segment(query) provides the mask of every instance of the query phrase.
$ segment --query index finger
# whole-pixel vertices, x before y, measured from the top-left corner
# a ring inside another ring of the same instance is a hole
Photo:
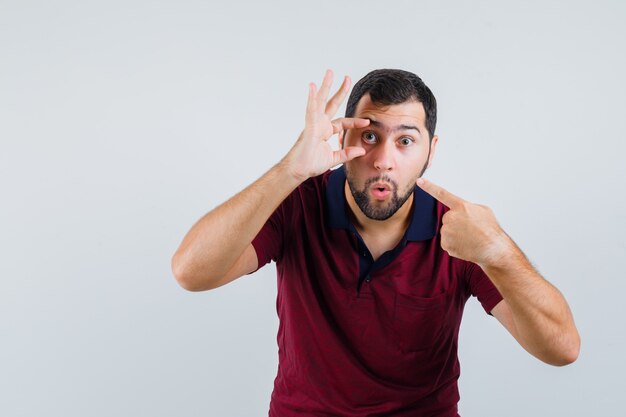
[[[345,130],[357,128],[362,128],[370,124],[370,119],[354,118],[339,118],[331,121],[333,128],[333,133],[335,134]]]
[[[456,207],[465,202],[463,199],[451,193],[442,187],[437,185],[430,181],[423,178],[419,178],[416,182],[418,186],[440,202],[452,209],[452,208]]]

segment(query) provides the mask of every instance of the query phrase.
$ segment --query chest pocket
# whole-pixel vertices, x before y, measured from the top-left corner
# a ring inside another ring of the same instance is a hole
[[[403,352],[413,352],[426,350],[434,346],[445,332],[445,318],[447,294],[443,293],[429,298],[397,294],[395,302],[393,320],[393,326],[399,348]]]

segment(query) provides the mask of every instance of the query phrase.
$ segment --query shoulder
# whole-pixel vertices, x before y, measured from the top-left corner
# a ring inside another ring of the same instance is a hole
[[[305,203],[309,203],[312,201],[325,201],[330,177],[333,172],[329,170],[322,174],[314,177],[310,177],[298,186],[290,196],[290,197]]]
[[[304,216],[308,217],[315,214],[315,212],[324,210],[324,203],[326,199],[326,190],[329,176],[333,171],[328,171],[320,175],[309,178],[302,183],[293,191],[288,195],[281,205],[281,209],[287,215],[291,217],[297,217]]]
[[[299,185],[297,189],[303,192],[308,192],[321,191],[325,190],[328,184],[331,174],[335,171],[329,170],[317,176],[309,178]]]

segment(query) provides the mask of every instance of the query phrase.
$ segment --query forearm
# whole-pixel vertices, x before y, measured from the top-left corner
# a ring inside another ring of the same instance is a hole
[[[252,184],[202,217],[187,233],[172,260],[172,268],[177,280],[199,280],[208,281],[217,280],[228,272],[277,207],[300,183],[289,171],[284,163],[280,162]]]
[[[506,301],[498,305],[492,311],[525,349],[538,358],[550,364],[561,365],[573,362],[579,354],[580,339],[569,306],[559,291],[549,283],[535,270],[522,252],[498,224],[492,210],[486,206],[468,202],[430,181],[420,178],[416,184],[451,209],[442,216],[441,237],[441,247],[452,256],[478,264],[494,284]]]
[[[497,261],[480,265],[507,302],[513,317],[515,328],[515,337],[524,348],[539,359],[555,365],[570,363],[576,359],[579,350],[580,340],[571,311],[565,299],[558,289],[545,280],[534,268],[519,248],[510,240],[504,255]]]

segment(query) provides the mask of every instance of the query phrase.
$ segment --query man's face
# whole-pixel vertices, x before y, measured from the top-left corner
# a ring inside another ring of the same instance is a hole
[[[422,104],[414,100],[394,105],[382,106],[374,105],[368,93],[359,100],[354,117],[370,119],[370,124],[364,128],[348,130],[342,141],[342,146],[355,146],[365,148],[366,154],[345,163],[346,174],[349,187],[354,198],[361,211],[369,218],[377,220],[387,220],[412,196],[416,181],[431,163],[438,139],[435,134],[431,144],[425,124],[426,115]]]

